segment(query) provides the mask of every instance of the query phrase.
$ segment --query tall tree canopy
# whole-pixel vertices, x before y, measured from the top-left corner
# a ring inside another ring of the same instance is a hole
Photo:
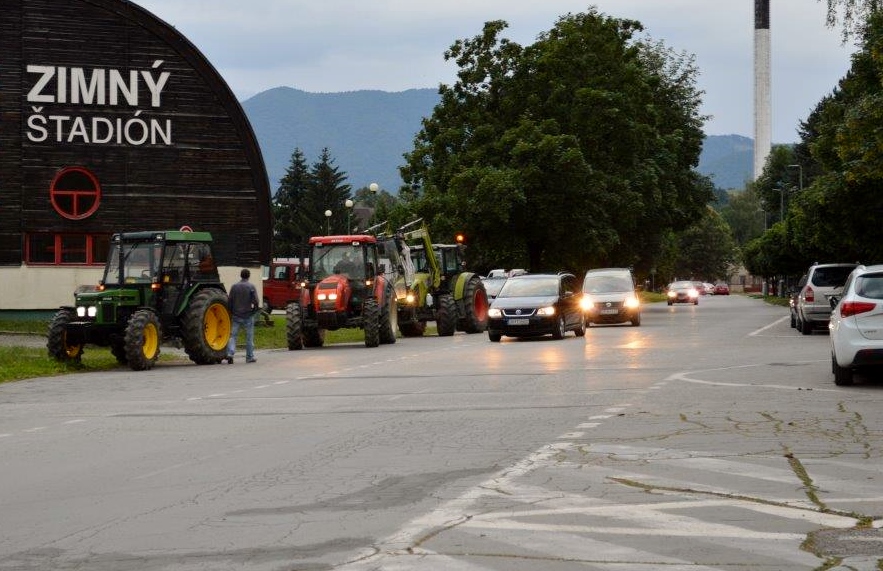
[[[305,244],[311,236],[332,233],[346,234],[352,221],[352,209],[345,206],[346,202],[351,196],[351,186],[346,183],[346,175],[335,165],[329,149],[325,148],[317,161],[308,168],[304,155],[300,149],[295,149],[285,175],[281,180],[273,203],[274,223],[274,257],[287,257],[299,255],[301,246]],[[325,215],[326,211],[331,211],[331,218]]]
[[[431,222],[436,234],[464,230],[479,253],[477,264],[528,267],[534,270],[609,265],[650,265],[668,231],[684,229],[703,215],[714,185],[695,172],[703,137],[693,58],[667,50],[659,43],[634,39],[643,29],[640,22],[610,18],[591,8],[587,13],[563,15],[552,30],[541,35],[533,45],[523,47],[500,36],[507,24],[501,20],[486,23],[480,36],[455,42],[444,57],[460,66],[454,86],[440,86],[441,101],[416,137],[414,147],[401,170],[406,186],[399,195],[412,209]]]

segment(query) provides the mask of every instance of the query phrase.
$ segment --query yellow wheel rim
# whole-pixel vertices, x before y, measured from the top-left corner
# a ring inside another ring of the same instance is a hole
[[[148,323],[144,325],[142,351],[145,358],[152,359],[156,356],[159,345],[159,334],[156,326],[152,323]]]
[[[208,308],[205,314],[204,323],[204,337],[206,342],[213,350],[219,351],[225,350],[229,341],[232,328],[232,322],[230,314],[226,306],[221,303],[213,303]]]

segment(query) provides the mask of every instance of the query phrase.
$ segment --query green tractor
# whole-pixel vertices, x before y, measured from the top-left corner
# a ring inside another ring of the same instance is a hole
[[[465,247],[460,240],[455,244],[433,244],[421,218],[401,227],[395,234],[403,258],[410,260],[410,268],[405,268],[400,279],[405,281],[406,296],[398,300],[398,326],[404,337],[423,336],[428,321],[435,321],[439,336],[451,336],[458,330],[468,333],[480,333],[487,329],[489,301],[480,275],[465,270]],[[408,240],[419,240],[415,245],[407,245]],[[417,224],[421,224],[416,230],[407,230]]]
[[[172,343],[183,347],[191,360],[198,364],[216,364],[224,360],[232,326],[226,290],[220,279],[212,253],[212,238],[209,232],[194,232],[186,228],[176,231],[149,231],[113,234],[103,278],[93,291],[77,291],[74,306],[62,306],[50,322],[47,345],[50,356],[62,362],[79,362],[86,344],[109,346],[117,360],[135,370],[150,370],[157,361],[162,343]]]

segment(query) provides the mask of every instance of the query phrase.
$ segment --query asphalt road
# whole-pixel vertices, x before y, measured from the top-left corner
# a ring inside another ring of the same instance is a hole
[[[830,371],[829,338],[824,332],[805,337],[789,327],[787,309],[739,296],[703,298],[698,306],[658,304],[645,308],[642,326],[591,327],[584,338],[489,341],[484,334],[406,339],[371,350],[357,344],[296,351],[261,351],[255,364],[205,366],[161,363],[148,373],[119,370],[0,384],[0,570],[374,570],[749,570],[876,569],[883,556],[883,438],[883,381],[862,377],[854,387],[836,388]]]

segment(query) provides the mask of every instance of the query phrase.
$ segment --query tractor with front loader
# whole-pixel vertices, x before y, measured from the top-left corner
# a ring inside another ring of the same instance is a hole
[[[182,346],[190,359],[197,364],[219,364],[225,356],[232,323],[226,290],[219,276],[212,252],[212,238],[209,232],[195,232],[186,227],[179,230],[117,233],[112,236],[103,276],[96,288],[75,293],[74,305],[61,307],[50,322],[47,343],[49,355],[62,362],[80,362],[86,344],[109,347],[116,359],[136,371],[152,369],[159,356],[161,344],[168,343]]]
[[[421,218],[397,229],[395,238],[403,257],[410,260],[410,267],[399,279],[405,282],[406,296],[398,301],[398,326],[404,337],[415,337],[424,335],[427,321],[436,321],[438,336],[451,336],[458,330],[470,333],[484,332],[487,326],[489,301],[482,280],[478,274],[465,270],[465,245],[459,241],[455,244],[434,244]]]
[[[325,332],[345,328],[358,328],[364,330],[365,347],[376,347],[382,344],[391,344],[396,342],[397,301],[393,289],[393,282],[385,273],[392,269],[380,262],[383,245],[374,235],[349,235],[317,236],[310,238],[307,253],[309,263],[302,262],[299,267],[303,268],[300,299],[286,306],[286,337],[289,350],[299,350],[305,347],[319,347],[324,344]]]

